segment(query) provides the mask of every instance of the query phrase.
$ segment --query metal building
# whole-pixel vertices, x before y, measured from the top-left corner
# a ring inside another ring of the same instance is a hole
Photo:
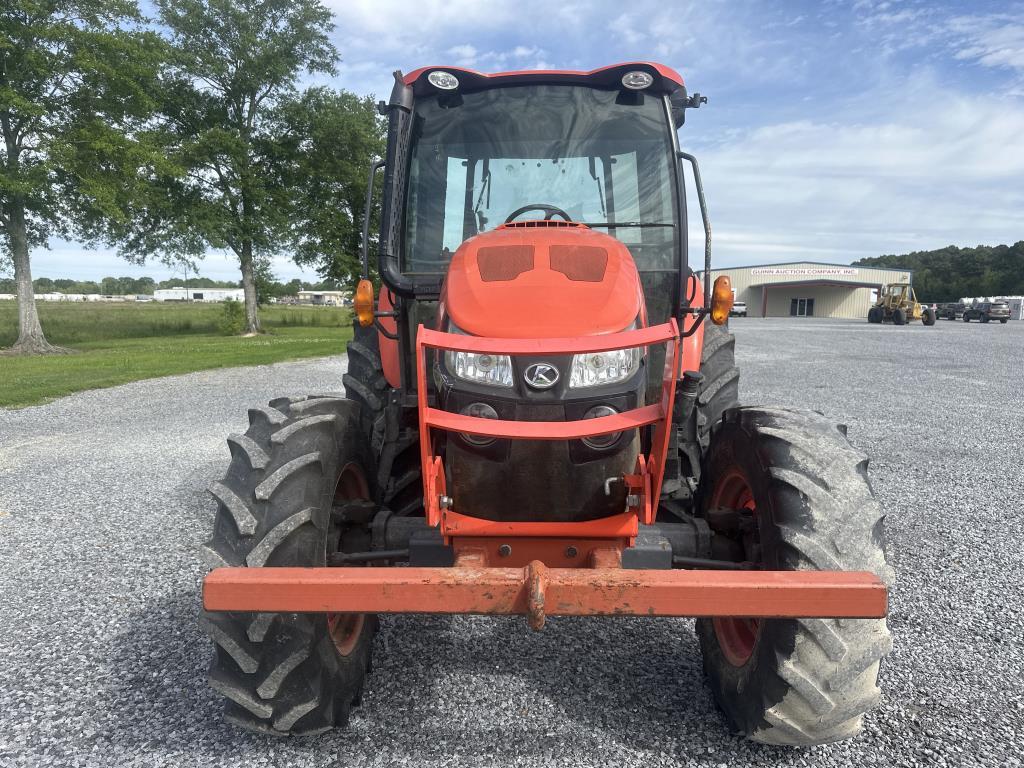
[[[712,280],[724,274],[730,277],[736,301],[745,302],[749,317],[819,317],[865,319],[869,308],[877,299],[879,290],[886,284],[912,282],[912,270],[893,270],[855,265],[851,266],[814,262],[792,262],[716,269],[711,272]],[[922,302],[928,297],[917,297]]]
[[[301,303],[310,303],[316,305],[339,306],[343,306],[351,299],[351,291],[315,290],[300,290],[297,294],[298,298]]]
[[[236,289],[210,288],[196,288],[175,287],[168,289],[158,289],[154,291],[154,300],[159,302],[168,301],[222,302],[228,300],[244,302],[244,290],[240,288]]]

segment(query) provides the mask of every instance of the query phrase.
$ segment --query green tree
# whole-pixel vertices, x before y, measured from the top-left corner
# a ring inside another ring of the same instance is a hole
[[[375,108],[373,96],[361,97],[346,91],[336,92],[326,88],[311,88],[281,109],[289,165],[284,176],[289,187],[291,229],[294,259],[298,264],[312,266],[323,277],[354,288],[360,274],[360,254],[369,165],[385,151],[385,127]],[[376,189],[379,197],[381,185],[379,180]],[[378,227],[371,225],[371,232],[376,232]]]
[[[182,231],[194,232],[198,239],[189,244],[192,254],[199,248],[229,249],[238,258],[245,295],[246,331],[259,332],[256,271],[260,261],[281,249],[289,230],[288,212],[291,208],[279,170],[284,166],[279,106],[294,97],[296,80],[302,72],[333,72],[338,53],[326,36],[333,29],[330,12],[317,0],[156,0],[161,24],[167,30],[174,53],[164,109],[165,127],[174,144],[168,149],[189,171],[183,178],[167,177],[164,187],[164,220],[146,222],[131,246],[138,252],[155,252],[172,239],[180,249]]]
[[[861,259],[855,264],[914,270],[915,291],[921,300],[947,302],[966,297],[1024,294],[1024,240],[1011,245],[979,246],[972,248],[947,247],[931,251],[920,251],[899,255],[892,254]]]
[[[128,219],[131,204],[152,169],[165,163],[143,129],[155,106],[150,95],[159,72],[162,44],[155,34],[141,29],[138,8],[133,0],[5,0],[0,8],[0,260],[13,261],[19,306],[19,334],[12,353],[38,354],[61,351],[47,342],[36,311],[30,263],[31,249],[46,245],[50,236],[71,236],[87,241],[112,238],[115,225]]]
[[[256,284],[257,294],[257,301],[259,305],[265,305],[269,303],[271,298],[278,298],[281,294],[280,289],[280,285],[273,274],[269,261],[265,259],[257,259],[254,268],[254,276]]]

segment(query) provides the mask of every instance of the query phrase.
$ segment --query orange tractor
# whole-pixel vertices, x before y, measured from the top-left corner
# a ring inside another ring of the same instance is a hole
[[[711,268],[710,231],[696,158],[679,148],[677,128],[706,98],[688,94],[678,73],[662,65],[630,62],[589,72],[541,71],[485,75],[460,68],[425,68],[397,78],[389,103],[379,106],[388,119],[388,154],[371,169],[364,242],[369,242],[369,203],[377,170],[384,169],[376,299],[367,249],[355,302],[357,321],[342,395],[290,396],[250,410],[248,431],[228,438],[232,459],[225,478],[211,487],[218,506],[203,594],[203,626],[216,645],[209,682],[227,698],[227,717],[241,726],[270,734],[315,733],[344,723],[362,694],[380,613],[520,614],[538,631],[550,616],[694,616],[710,688],[733,731],[768,744],[808,745],[851,737],[879,698],[878,665],[889,649],[883,515],[866,477],[867,458],[848,443],[844,429],[817,413],[777,407],[739,407],[733,338],[725,326],[733,296],[726,277],[704,286],[688,265],[685,167],[691,167],[705,233],[704,275]]]

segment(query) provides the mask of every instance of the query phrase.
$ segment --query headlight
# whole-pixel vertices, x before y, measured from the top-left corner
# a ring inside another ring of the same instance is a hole
[[[446,351],[445,356],[446,367],[454,376],[467,381],[494,386],[511,387],[513,382],[511,358],[507,355],[498,355],[487,353],[472,353],[453,351]],[[448,333],[468,335],[449,320]]]
[[[570,388],[585,388],[623,381],[633,374],[638,367],[641,356],[639,347],[574,356],[570,376]]]
[[[581,388],[597,386],[622,381],[630,377],[638,368],[642,355],[641,347],[577,355],[573,358],[570,375],[570,388]],[[637,327],[635,323],[624,330],[633,330]]]
[[[431,84],[440,89],[445,90],[453,90],[458,88],[459,82],[456,76],[448,72],[441,70],[430,71],[427,79]]]
[[[627,88],[634,90],[640,90],[648,87],[653,83],[654,79],[652,75],[647,72],[641,71],[630,71],[623,75],[621,82]]]

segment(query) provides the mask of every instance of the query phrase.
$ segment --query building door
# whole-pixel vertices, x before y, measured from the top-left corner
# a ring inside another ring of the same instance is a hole
[[[801,317],[810,316],[814,315],[814,298],[792,298],[790,308],[790,316]]]

